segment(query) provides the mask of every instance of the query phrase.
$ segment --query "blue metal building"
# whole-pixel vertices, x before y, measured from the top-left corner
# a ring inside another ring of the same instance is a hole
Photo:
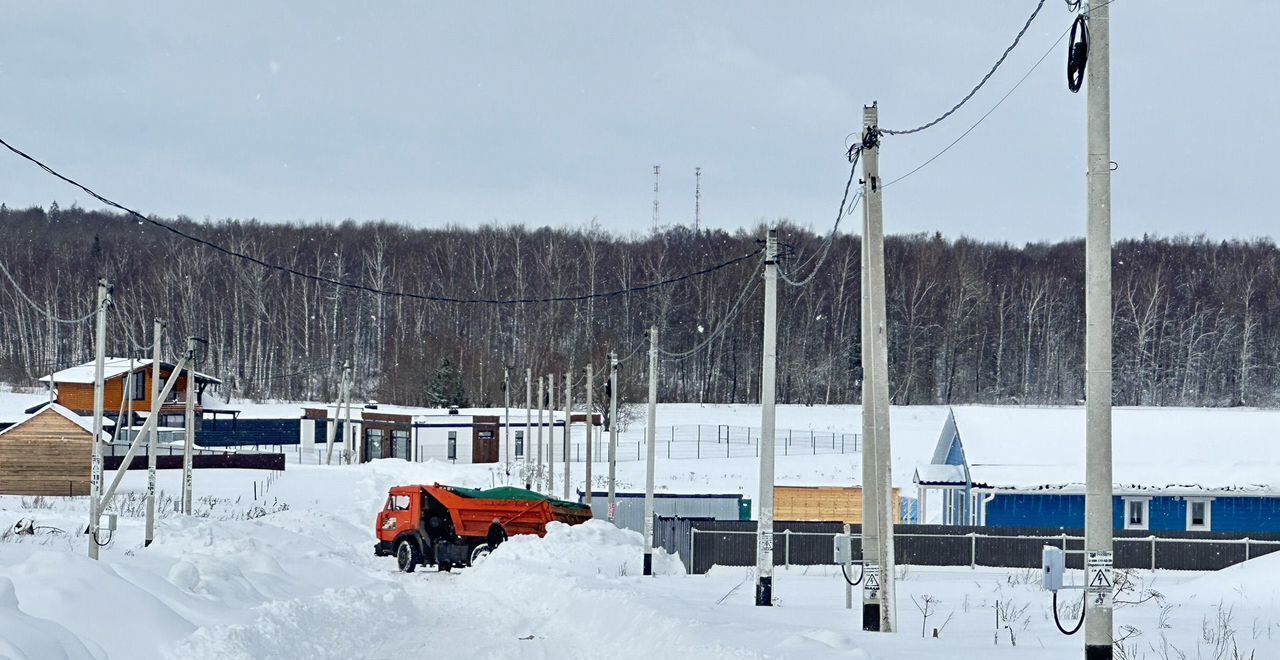
[[[1280,413],[1269,411],[1116,408],[1113,414],[1113,513],[1115,529],[1166,532],[1280,533],[1280,452],[1275,451]],[[929,463],[917,467],[914,477],[924,509],[922,520],[947,524],[1007,528],[1082,529],[1084,524],[1083,408],[1027,408],[964,406],[951,409]]]

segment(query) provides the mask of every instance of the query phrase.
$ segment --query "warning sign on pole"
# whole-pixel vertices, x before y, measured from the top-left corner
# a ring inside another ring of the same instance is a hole
[[[878,564],[872,563],[865,563],[863,566],[864,579],[863,580],[863,594],[864,600],[878,600],[881,585],[880,576],[880,568]]]
[[[1111,609],[1113,605],[1112,599],[1114,587],[1113,564],[1113,552],[1090,551],[1086,553],[1085,576],[1086,603],[1088,607],[1093,608]]]

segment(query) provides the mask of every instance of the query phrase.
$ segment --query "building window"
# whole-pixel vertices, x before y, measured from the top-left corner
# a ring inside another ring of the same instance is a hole
[[[146,377],[145,372],[142,372],[133,374],[131,379],[132,387],[132,400],[137,401],[141,401],[147,399],[146,390]]]
[[[453,461],[457,460],[457,431],[448,431],[447,459]]]
[[[384,458],[383,439],[384,435],[382,429],[368,429],[366,436],[366,460],[371,460]]]
[[[1187,510],[1187,516],[1186,529],[1189,531],[1211,531],[1211,499],[1207,498],[1186,498]]]
[[[1149,508],[1150,498],[1124,498],[1124,529],[1129,530],[1149,530]]]
[[[515,457],[519,458],[524,456],[524,431],[515,431]]]
[[[393,457],[403,459],[407,461],[411,459],[411,450],[410,435],[408,431],[404,430],[391,430],[392,448],[392,453]]]

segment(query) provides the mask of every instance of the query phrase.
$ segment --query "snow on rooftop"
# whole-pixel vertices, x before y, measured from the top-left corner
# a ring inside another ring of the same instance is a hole
[[[1113,408],[1113,481],[1117,490],[1175,489],[1198,490],[1280,490],[1280,411],[1252,409],[1137,408]],[[974,484],[1020,489],[1059,488],[1081,489],[1085,474],[1085,412],[1083,407],[1055,407],[959,406],[952,408]]]
[[[33,418],[48,409],[64,417],[89,434],[93,435],[93,422],[91,418],[83,417],[58,404],[46,404],[31,414],[25,414],[11,426],[0,431],[0,436],[19,428],[21,423]],[[104,430],[99,438],[104,441],[110,441],[111,435]],[[104,426],[112,424],[111,420],[103,419]]]
[[[91,361],[83,364],[58,371],[51,375],[54,383],[66,383],[89,384],[95,382],[95,363]],[[104,362],[104,379],[111,379],[129,373],[131,363],[134,370],[149,368],[152,363],[151,359],[137,359],[113,357],[107,357]],[[196,372],[197,378],[216,383],[222,383],[219,379],[204,373]],[[51,376],[41,376],[39,382],[48,382]]]

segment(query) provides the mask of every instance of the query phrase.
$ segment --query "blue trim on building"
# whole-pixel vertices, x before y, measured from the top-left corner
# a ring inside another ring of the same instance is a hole
[[[1210,532],[1280,533],[1280,497],[1194,495],[1164,495],[1154,492],[1150,495],[1131,496],[1149,498],[1147,531],[1155,532],[1187,531],[1187,500],[1210,498]],[[1084,495],[1056,493],[997,493],[986,507],[986,526],[997,528],[1035,527],[1080,530],[1084,525]],[[1113,517],[1115,530],[1124,530],[1124,503],[1127,496],[1114,496],[1113,501]]]

